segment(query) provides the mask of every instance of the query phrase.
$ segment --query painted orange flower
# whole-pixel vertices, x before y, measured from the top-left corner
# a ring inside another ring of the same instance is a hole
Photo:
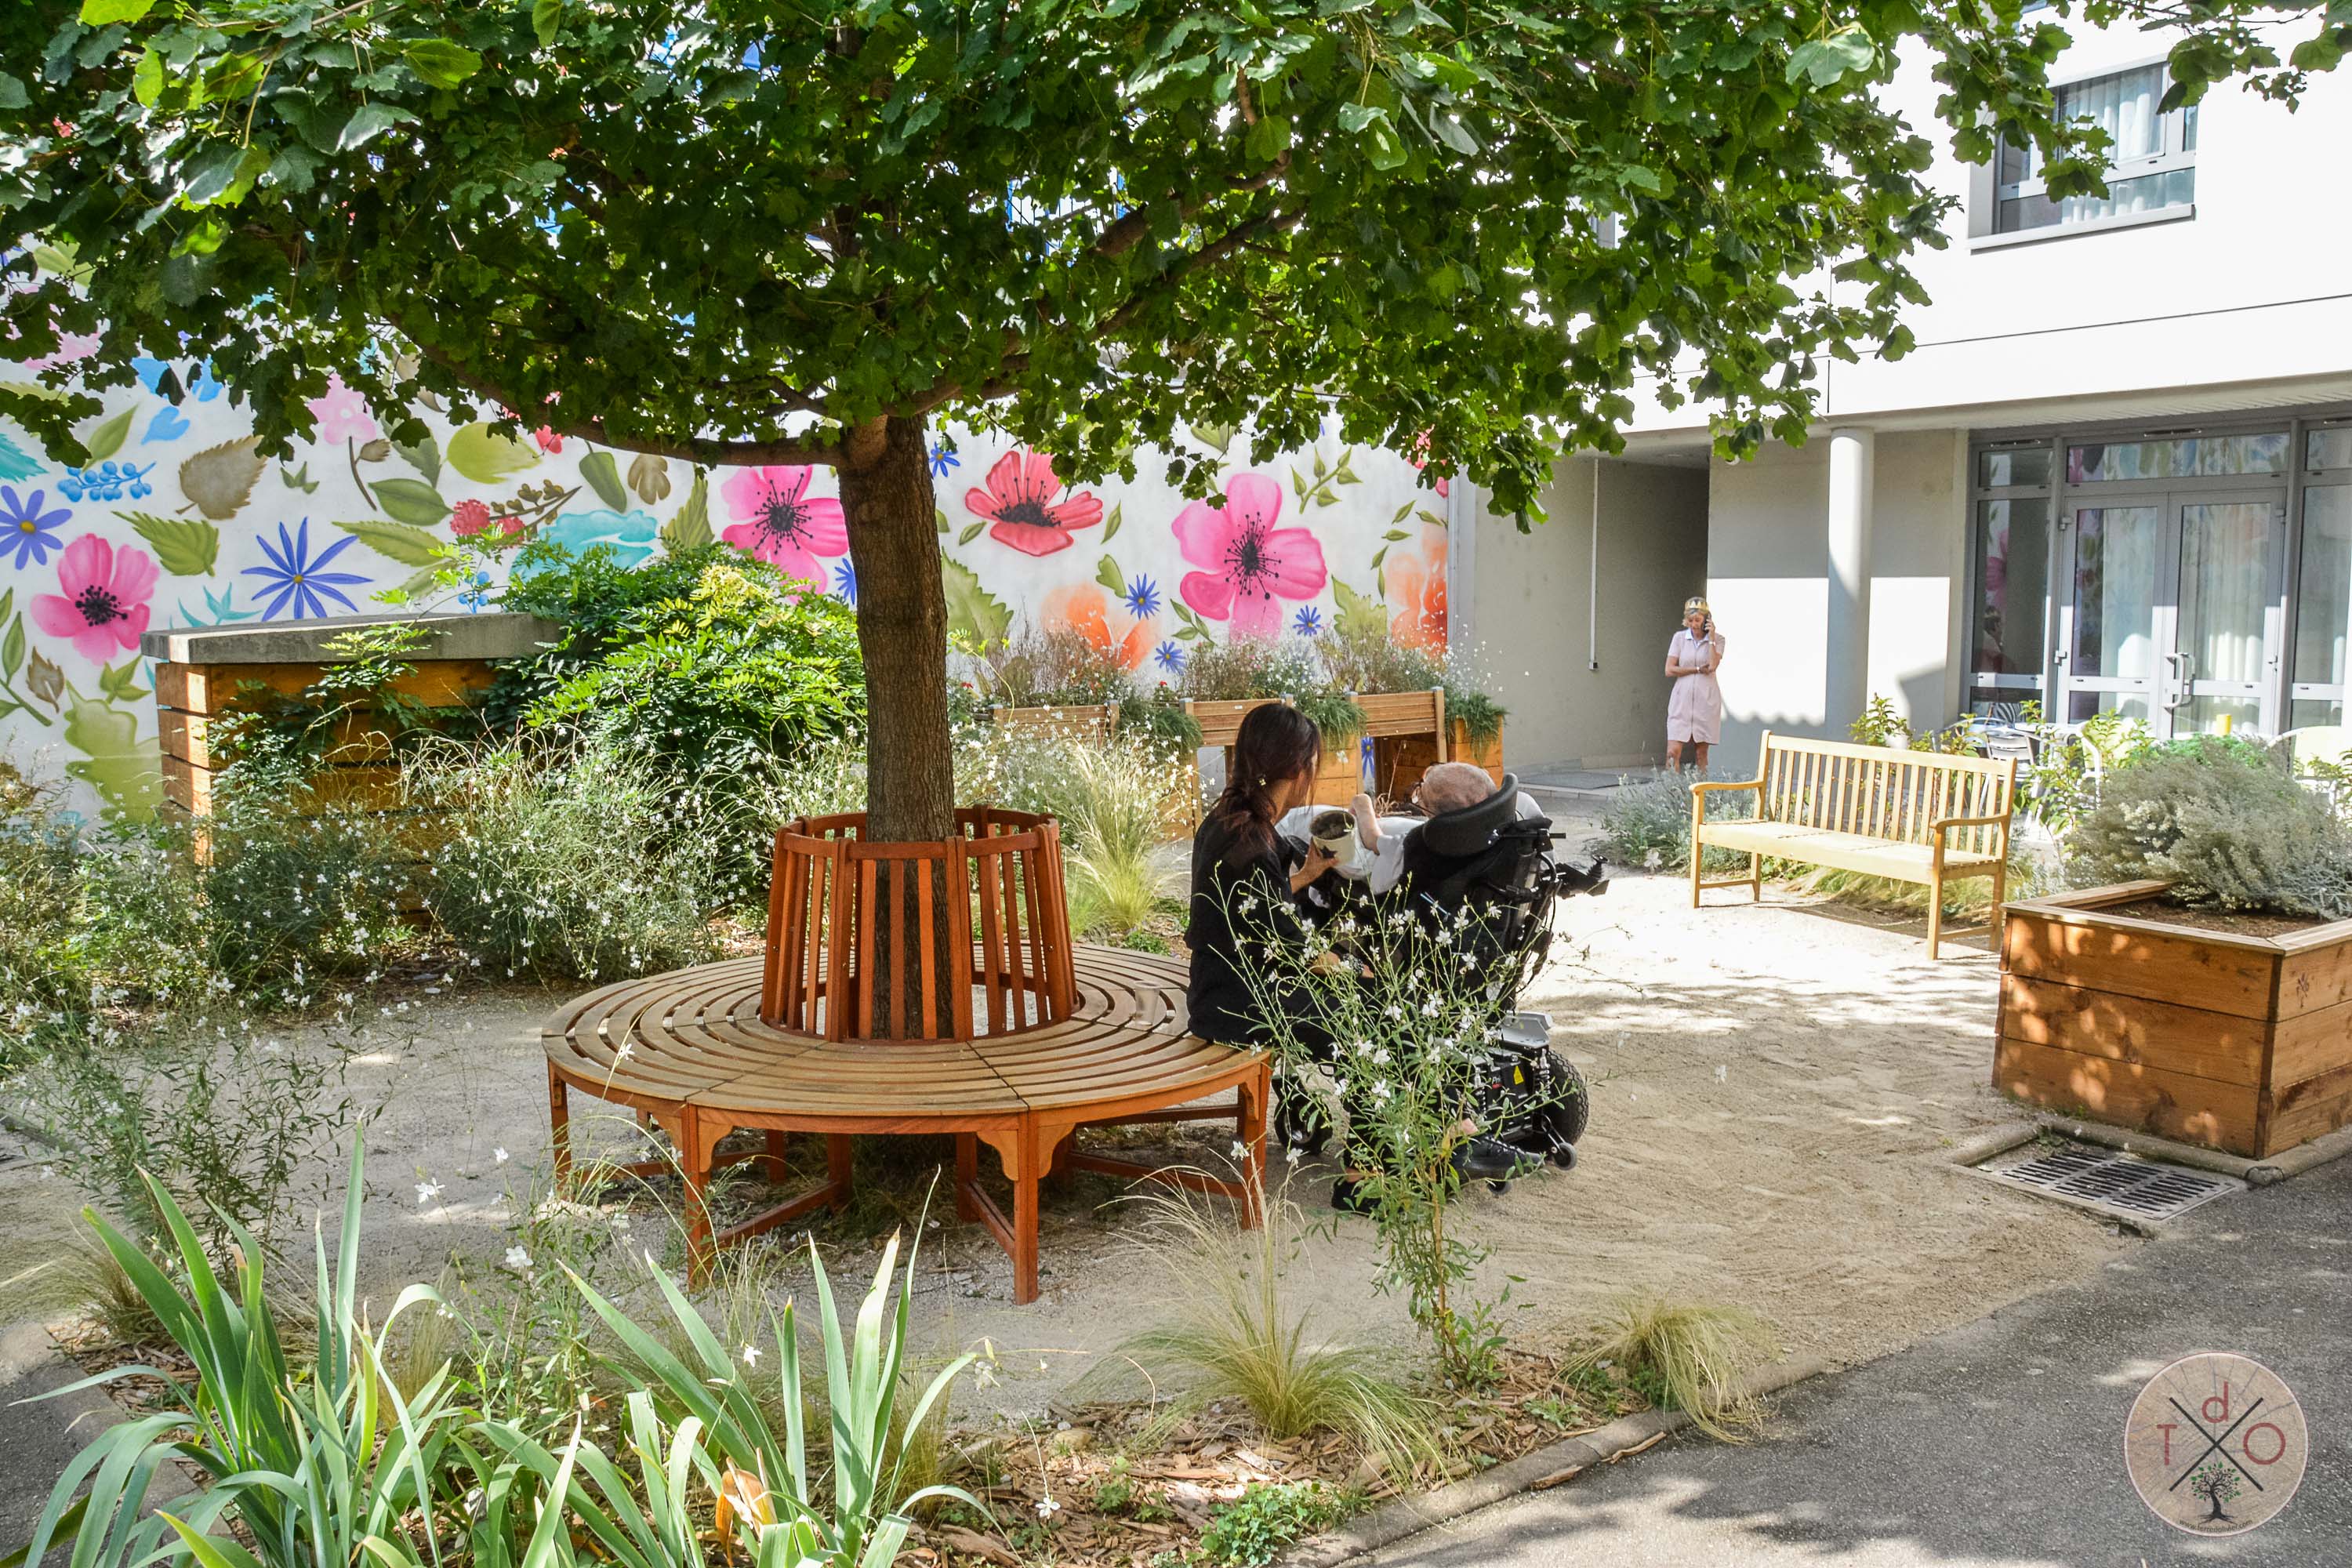
[[[1391,625],[1391,637],[1397,643],[1442,656],[1446,650],[1448,628],[1446,563],[1448,544],[1444,534],[1431,533],[1419,554],[1390,558],[1384,574],[1388,602],[1394,611]]]
[[[1047,595],[1043,605],[1043,618],[1046,626],[1076,630],[1098,649],[1115,656],[1122,670],[1138,669],[1150,652],[1157,617],[1137,621],[1122,637],[1114,638],[1109,623],[1109,600],[1103,588],[1092,584],[1081,584],[1055,591]]]

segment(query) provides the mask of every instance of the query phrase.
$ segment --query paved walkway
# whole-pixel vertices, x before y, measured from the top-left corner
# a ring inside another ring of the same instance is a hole
[[[1780,1401],[1767,1441],[1738,1447],[1680,1439],[1552,1491],[1517,1500],[1384,1550],[1370,1560],[1385,1568],[2060,1568],[2216,1563],[2331,1568],[2352,1563],[2352,1158],[2284,1184],[2208,1204],[2090,1282],[2042,1295],[1876,1363],[1802,1385]],[[2283,1513],[2249,1535],[2196,1540],[2163,1526],[2137,1498],[2122,1466],[2124,1418],[2144,1379],[2174,1357],[2205,1348],[2236,1351],[2268,1364],[2297,1393],[2312,1431],[2311,1459],[2301,1489]]]

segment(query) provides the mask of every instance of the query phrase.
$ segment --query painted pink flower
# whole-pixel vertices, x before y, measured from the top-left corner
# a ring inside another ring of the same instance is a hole
[[[551,426],[541,426],[532,431],[534,440],[543,453],[551,455],[560,454],[562,450],[563,439],[562,436],[553,431]]]
[[[988,473],[985,488],[969,489],[965,500],[969,512],[992,521],[990,537],[1034,557],[1042,557],[1069,547],[1073,531],[1099,524],[1105,512],[1101,501],[1090,492],[1077,491],[1058,501],[1055,500],[1064,488],[1055,472],[1051,456],[1019,447],[1000,458]]]
[[[380,431],[370,415],[362,394],[346,385],[339,373],[331,373],[325,395],[306,402],[317,423],[315,438],[325,441],[373,440]]]
[[[488,531],[493,520],[487,504],[477,499],[466,499],[457,502],[453,510],[450,531],[457,537],[471,537]]]
[[[1415,442],[1412,455],[1410,459],[1417,470],[1426,468],[1431,441],[1431,433],[1425,430],[1420,434]],[[1436,495],[1443,499],[1450,494],[1450,480],[1441,476],[1433,487]]]
[[[1306,527],[1276,528],[1284,500],[1280,483],[1261,474],[1244,472],[1227,481],[1225,506],[1220,510],[1204,500],[1191,502],[1171,524],[1185,561],[1203,570],[1185,574],[1179,591],[1189,606],[1209,620],[1229,620],[1234,634],[1267,639],[1280,635],[1284,614],[1277,599],[1309,600],[1320,594],[1328,576],[1319,542]]]
[[[97,353],[102,342],[102,335],[98,333],[84,334],[60,333],[58,349],[53,353],[25,362],[23,368],[28,372],[36,372],[89,358]]]
[[[838,499],[807,495],[813,470],[804,466],[743,468],[736,470],[719,488],[731,516],[743,520],[721,531],[722,540],[778,568],[788,577],[823,586],[828,579],[820,556],[840,556],[849,549],[845,516]]]
[[[151,618],[150,604],[159,576],[155,562],[143,551],[126,547],[120,550],[98,534],[85,534],[66,546],[58,566],[59,594],[35,595],[30,605],[35,625],[47,635],[68,639],[82,657],[101,666],[121,652],[135,652]]]

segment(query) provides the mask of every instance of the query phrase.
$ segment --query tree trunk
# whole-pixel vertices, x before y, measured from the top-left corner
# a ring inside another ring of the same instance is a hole
[[[952,762],[947,704],[947,624],[933,490],[922,421],[890,416],[854,432],[838,478],[856,583],[856,622],[868,693],[867,835],[880,841],[944,840],[954,833]]]

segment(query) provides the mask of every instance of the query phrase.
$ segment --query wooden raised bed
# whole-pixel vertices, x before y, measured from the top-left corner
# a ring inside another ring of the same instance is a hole
[[[2107,912],[2162,892],[2168,884],[2148,880],[2013,902],[2006,906],[1994,1085],[2006,1093],[2049,1108],[2262,1159],[2352,1122],[2352,921],[2331,922],[2267,938],[2213,931]]]

